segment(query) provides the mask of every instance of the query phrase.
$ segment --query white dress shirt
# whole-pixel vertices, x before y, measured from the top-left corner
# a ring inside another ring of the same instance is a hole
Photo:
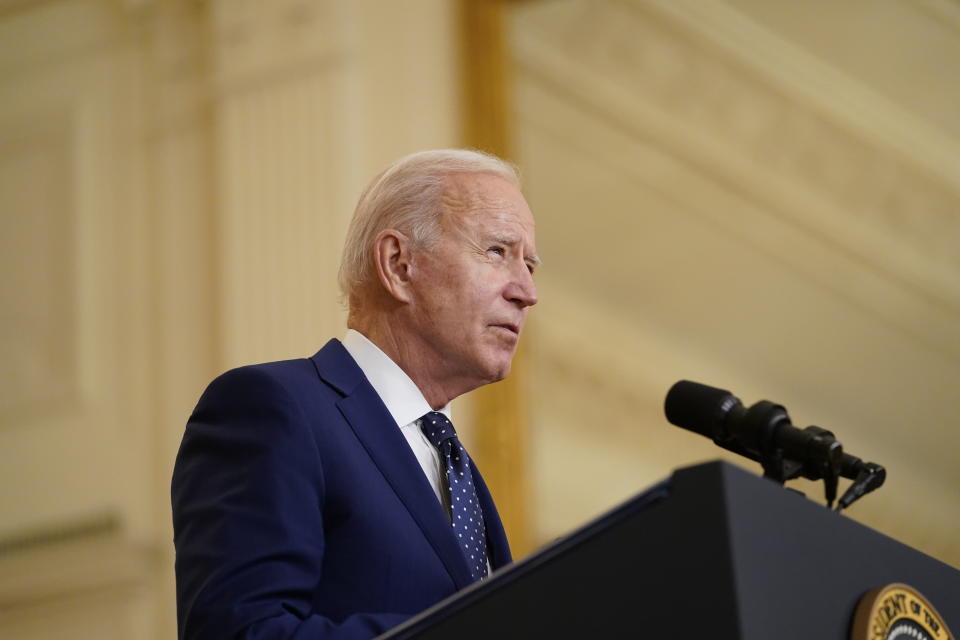
[[[450,501],[446,487],[445,469],[442,468],[438,450],[430,442],[420,428],[420,418],[432,410],[418,387],[400,367],[364,335],[354,329],[348,329],[342,343],[361,369],[369,382],[383,402],[404,436],[449,518],[450,512]],[[438,410],[452,420],[450,403]],[[492,570],[488,549],[487,565],[488,575]]]
[[[358,365],[383,402],[407,441],[436,495],[449,516],[450,510],[445,480],[438,451],[430,442],[420,429],[420,418],[432,409],[417,386],[402,369],[372,342],[356,330],[348,329],[342,343]],[[450,404],[446,404],[439,412],[451,418]]]

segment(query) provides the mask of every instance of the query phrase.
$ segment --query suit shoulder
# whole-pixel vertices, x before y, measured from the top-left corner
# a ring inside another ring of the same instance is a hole
[[[306,394],[316,393],[324,387],[309,359],[302,358],[241,366],[224,372],[211,381],[201,396],[199,404],[227,399],[233,402],[247,403],[270,397],[294,399]]]
[[[240,366],[226,371],[214,378],[213,383],[223,380],[227,381],[258,380],[270,379],[280,381],[288,378],[307,375],[315,377],[313,366],[307,358],[292,359]]]
[[[208,391],[219,387],[243,387],[249,385],[286,387],[298,379],[306,378],[314,381],[318,378],[313,366],[307,358],[298,358],[291,360],[279,360],[275,362],[266,362],[258,364],[250,364],[225,371],[212,380],[207,388]]]

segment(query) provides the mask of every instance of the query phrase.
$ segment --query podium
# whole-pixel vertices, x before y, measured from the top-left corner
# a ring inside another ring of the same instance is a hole
[[[960,629],[960,573],[951,567],[787,489],[722,461],[676,470],[671,477],[546,548],[455,595],[385,634],[383,638],[618,638],[741,640],[848,640],[857,603],[867,591],[893,583],[906,583],[924,595],[954,634]]]

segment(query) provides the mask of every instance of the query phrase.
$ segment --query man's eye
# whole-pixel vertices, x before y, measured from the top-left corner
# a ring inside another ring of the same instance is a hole
[[[488,249],[488,252],[491,253],[501,256],[505,255],[505,250],[503,247],[499,246],[493,246]]]

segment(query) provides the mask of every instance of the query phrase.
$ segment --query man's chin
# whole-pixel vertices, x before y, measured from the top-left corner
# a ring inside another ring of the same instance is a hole
[[[488,384],[500,381],[504,379],[510,374],[512,367],[512,363],[515,353],[515,345],[508,346],[500,344],[490,349],[483,355],[483,359],[475,361],[479,373],[482,373],[482,380],[481,384]]]
[[[512,366],[512,355],[511,358],[499,363],[494,367],[492,369],[492,374],[490,382],[497,382],[503,380],[510,374]]]

